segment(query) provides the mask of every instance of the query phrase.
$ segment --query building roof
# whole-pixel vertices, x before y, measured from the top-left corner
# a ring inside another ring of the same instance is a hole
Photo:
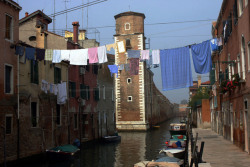
[[[200,84],[204,86],[205,85],[210,85],[210,81],[207,81]]]
[[[26,21],[30,19],[31,18],[35,17],[36,15],[40,15],[50,23],[52,22],[52,19],[41,11],[39,10],[36,11],[32,13],[27,16],[26,16],[23,18],[19,20],[19,24],[21,24]]]
[[[121,13],[114,16],[115,20],[116,19],[123,16],[129,16],[133,15],[136,16],[140,16],[144,18],[145,20],[145,15],[143,13],[139,13],[130,11],[122,13]]]
[[[12,5],[19,10],[22,10],[22,7],[20,6],[18,6],[20,5],[12,0],[2,0],[11,5]]]

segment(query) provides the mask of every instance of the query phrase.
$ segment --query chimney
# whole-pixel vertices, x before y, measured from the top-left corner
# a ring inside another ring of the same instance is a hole
[[[28,17],[29,15],[29,13],[27,12],[25,12],[25,17]]]
[[[72,23],[73,27],[73,41],[76,43],[78,43],[78,32],[79,22],[74,22]]]

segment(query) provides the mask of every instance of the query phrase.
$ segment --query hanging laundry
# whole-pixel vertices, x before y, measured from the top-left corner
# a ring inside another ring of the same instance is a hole
[[[48,61],[52,61],[53,57],[53,50],[51,49],[46,49],[45,54],[45,60]]]
[[[41,87],[42,92],[43,90],[47,95],[47,88],[48,82],[44,80],[42,80]]]
[[[32,48],[26,47],[25,52],[25,62],[26,60],[26,59],[31,60],[35,60],[35,48]]]
[[[131,59],[130,60],[130,75],[138,75],[139,71],[139,59],[137,58],[133,58]]]
[[[36,60],[42,61],[43,59],[44,61],[45,55],[45,49],[42,49],[36,48]]]
[[[218,49],[218,45],[217,38],[213,38],[215,39],[211,39],[210,44],[211,42],[211,47],[212,51],[217,51]]]
[[[105,46],[101,46],[99,47],[98,48],[98,57],[99,63],[104,63],[108,61],[107,58],[106,47]]]
[[[24,47],[22,46],[16,46],[15,50],[16,48],[15,53],[16,55],[23,56],[24,54]]]
[[[115,42],[114,44],[112,44],[106,45],[106,49],[109,51],[110,51],[112,47],[114,50],[118,47],[117,46]]]
[[[70,51],[72,50],[61,50],[61,61],[70,61]]]
[[[50,84],[50,93],[54,93],[54,84],[50,83],[49,86]]]
[[[124,65],[125,71],[129,72],[127,71],[130,71],[130,64],[126,64]]]
[[[124,46],[124,41],[119,41],[121,42],[117,42],[118,53],[122,53],[126,52],[125,45]]]
[[[147,60],[146,58],[146,65],[148,69],[152,67],[152,55],[149,55],[149,59]]]
[[[160,51],[161,66],[162,86],[162,90],[164,91],[188,87],[193,85],[192,73],[191,69],[190,56],[189,47],[184,47],[180,48],[163,50]]]
[[[118,78],[118,70],[119,66],[115,65],[108,65],[109,71],[110,69],[111,76],[112,78],[112,75],[116,73]]]
[[[64,82],[60,84],[57,84],[58,88],[57,100],[57,104],[65,104],[67,99],[67,91],[66,82]]]
[[[124,64],[120,64],[119,66],[119,70],[124,70]]]
[[[100,62],[98,60],[98,48],[96,47],[94,48],[89,48],[88,51],[89,63],[91,64]]]
[[[193,62],[195,69],[196,73],[203,74],[210,72],[210,71],[212,68],[212,61],[211,56],[210,41],[208,40],[199,44],[193,45],[191,47]]]
[[[127,50],[127,54],[128,58],[140,58],[140,50]]]
[[[73,65],[87,65],[88,53],[88,49],[78,49],[74,50],[71,50],[70,53],[70,64]]]
[[[216,45],[221,46],[222,46],[222,37],[221,37],[217,39],[217,43],[219,43]]]
[[[53,56],[52,63],[60,63],[61,61],[61,50],[53,50]]]
[[[53,88],[54,95],[57,95],[58,93],[58,87],[56,83],[55,85],[54,83]]]
[[[149,52],[151,51],[147,50],[141,50],[141,59],[144,60],[146,59],[147,61],[149,58]]]
[[[160,50],[152,50],[152,64],[160,64]]]

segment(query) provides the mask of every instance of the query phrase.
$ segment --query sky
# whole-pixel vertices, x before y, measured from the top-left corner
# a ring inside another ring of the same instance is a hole
[[[20,19],[24,17],[26,12],[31,13],[39,9],[49,16],[55,12],[59,12],[68,9],[84,4],[98,2],[97,4],[67,13],[67,24],[66,21],[66,14],[60,15],[55,17],[55,28],[58,33],[66,29],[66,24],[68,30],[72,30],[72,22],[79,21],[80,27],[82,29],[87,29],[89,39],[95,38],[102,45],[114,43],[113,35],[115,34],[115,21],[114,16],[120,13],[130,11],[144,13],[146,17],[144,22],[145,26],[145,31],[146,43],[150,37],[150,49],[166,49],[182,47],[192,44],[197,44],[212,38],[211,33],[212,21],[216,21],[220,11],[222,0],[55,0],[55,7],[53,0],[13,0],[18,2],[22,9],[19,15]],[[189,96],[188,88],[174,90],[161,92],[173,103],[179,103],[184,99],[188,100]],[[154,81],[159,90],[161,91],[162,85],[160,67],[151,69],[154,73]],[[202,74],[202,82],[209,81],[209,74]],[[193,80],[197,82],[197,76],[192,65]],[[53,31],[53,22],[49,26],[49,30]]]

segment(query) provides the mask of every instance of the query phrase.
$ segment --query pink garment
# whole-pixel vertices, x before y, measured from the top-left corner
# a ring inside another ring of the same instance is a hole
[[[96,47],[94,48],[90,48],[88,49],[89,63],[91,64],[100,62],[98,60],[98,48]]]
[[[148,61],[149,57],[149,50],[141,50],[141,59],[143,60],[147,59]]]

